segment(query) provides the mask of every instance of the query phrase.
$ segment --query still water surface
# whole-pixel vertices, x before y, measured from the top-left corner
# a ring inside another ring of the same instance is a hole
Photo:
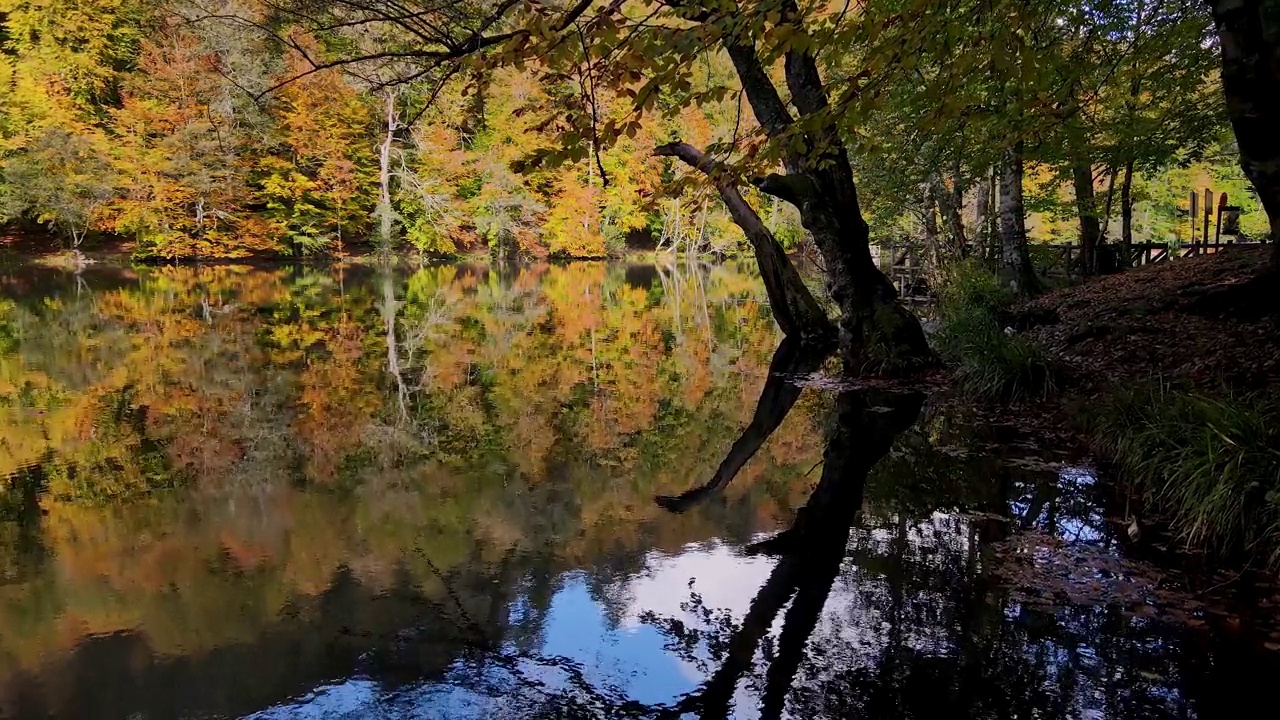
[[[448,265],[414,271],[235,267],[96,270],[80,278],[29,267],[0,275],[0,716],[87,718],[695,717],[1210,718],[1275,706],[1275,659],[1221,634],[1171,625],[1105,601],[1030,603],[993,581],[994,547],[1019,528],[1111,553],[1119,546],[1088,469],[1023,461],[909,393],[807,390],[789,382],[823,363],[779,342],[756,278],[741,268],[580,263],[507,269]]]

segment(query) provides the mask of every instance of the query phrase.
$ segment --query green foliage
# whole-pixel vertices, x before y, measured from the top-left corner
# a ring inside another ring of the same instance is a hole
[[[406,218],[403,229],[405,240],[421,254],[432,256],[451,256],[456,254],[457,246],[454,240],[442,230],[435,213],[431,212],[420,203],[413,200],[405,200],[401,205],[402,217]]]
[[[1042,397],[1056,389],[1058,370],[1040,345],[1008,330],[1002,320],[1015,301],[1014,295],[995,275],[975,261],[969,260],[951,267],[939,290],[938,316],[940,328],[935,338],[935,347],[945,360],[954,366],[954,378],[958,387],[969,395],[986,400],[1017,401]]]
[[[99,114],[103,108],[118,102],[121,76],[132,69],[156,8],[155,3],[135,0],[0,0],[0,17],[4,17],[4,33],[0,35],[6,51],[20,58],[37,60],[30,69],[43,77],[47,83],[60,86],[85,114]]]
[[[944,318],[951,314],[958,314],[967,309],[973,309],[992,315],[1006,310],[1016,302],[1018,296],[1005,284],[1000,282],[998,278],[978,261],[974,259],[968,259],[950,268],[937,290],[940,307]]]
[[[60,128],[51,128],[39,136],[21,153],[7,159],[2,172],[4,214],[11,217],[28,213],[39,222],[46,223],[70,241],[73,246],[77,247],[116,190],[110,167],[90,137],[74,135]]]
[[[147,435],[146,422],[147,408],[134,404],[132,388],[128,387],[100,398],[92,415],[91,439],[75,462],[54,456],[42,468],[50,495],[57,500],[96,504],[139,498],[156,490],[176,486],[182,477],[169,468],[163,448]]]
[[[1171,165],[1136,175],[1134,193],[1141,202],[1136,219],[1136,232],[1151,242],[1187,242],[1189,235],[1187,216],[1189,190],[1203,191],[1206,187],[1217,193],[1227,193],[1231,205],[1241,207],[1240,228],[1245,237],[1264,238],[1269,231],[1269,222],[1258,198],[1235,158],[1236,150],[1234,142],[1224,134],[1204,159],[1181,153]],[[1215,228],[1211,227],[1211,237]]]
[[[1150,512],[1167,520],[1176,536],[1190,547],[1221,554],[1244,553],[1260,555],[1271,568],[1280,565],[1280,401],[1273,394],[1215,395],[1154,382],[1117,389],[1105,402],[1083,410],[1084,424],[1097,444],[1115,459],[1132,489],[1144,496]]]

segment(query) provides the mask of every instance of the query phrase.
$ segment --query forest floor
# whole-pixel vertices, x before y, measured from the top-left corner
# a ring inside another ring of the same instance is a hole
[[[1267,288],[1254,281],[1265,269],[1270,248],[1252,247],[1148,266],[1052,291],[1024,306],[1019,313],[1021,329],[1069,368],[1069,393],[1077,395],[1101,391],[1115,382],[1142,381],[1157,377],[1209,389],[1253,390],[1274,386],[1280,379],[1280,314],[1274,313],[1274,300],[1259,297],[1259,290],[1280,296],[1280,286]]]
[[[1158,380],[1215,394],[1280,388],[1280,314],[1272,304],[1249,301],[1260,285],[1256,280],[1266,267],[1269,248],[1251,247],[1147,266],[1069,286],[1056,288],[1013,310],[1007,321],[1011,329],[1041,344],[1054,364],[1058,385],[1046,395],[1014,403],[978,402],[960,392],[944,392],[944,404],[970,409],[983,423],[1017,428],[1040,441],[1087,455],[1090,444],[1073,417],[1082,407],[1104,400],[1119,387]],[[945,372],[930,381],[938,390],[949,385]],[[1280,299],[1280,279],[1274,289],[1263,287]]]

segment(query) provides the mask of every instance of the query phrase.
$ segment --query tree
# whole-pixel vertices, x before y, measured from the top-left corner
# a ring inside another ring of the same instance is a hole
[[[580,73],[585,60],[587,88],[606,86],[633,97],[636,115],[655,110],[660,94],[678,104],[691,101],[688,68],[711,47],[719,46],[729,58],[765,141],[746,148],[745,159],[780,164],[782,172],[761,173],[754,182],[757,188],[795,206],[823,258],[828,289],[842,312],[839,322],[842,351],[852,370],[879,368],[905,370],[930,362],[932,357],[917,319],[903,308],[891,283],[876,267],[869,249],[870,230],[862,212],[840,123],[840,107],[833,106],[820,66],[818,32],[849,34],[839,15],[800,7],[792,0],[741,3],[726,1],[697,5],[679,3],[649,9],[618,3],[598,7],[590,0],[551,10],[541,4],[510,2],[479,8],[468,24],[428,3],[407,14],[388,6],[306,2],[290,8],[295,23],[398,26],[403,44],[388,44],[378,53],[307,57],[313,66],[298,75],[393,57],[418,60],[427,71],[443,76],[456,72],[462,61],[488,50],[502,49],[502,59],[518,62],[535,56],[550,72]],[[602,145],[636,129],[639,118],[602,123],[593,99],[589,112],[576,113],[582,131],[566,135],[565,158],[593,156],[598,166]],[[780,59],[786,100],[768,68]],[[640,84],[644,67],[652,71],[648,83]],[[717,87],[711,96],[722,96],[727,89]]]
[[[1213,28],[1199,8],[1177,0],[1137,0],[1120,6],[1121,19],[1119,36],[1127,52],[1100,97],[1098,123],[1101,128],[1101,152],[1113,173],[1120,171],[1120,242],[1125,259],[1133,240],[1134,172],[1153,172],[1179,159],[1201,156],[1224,126],[1224,110],[1213,72],[1219,61],[1209,36]]]
[[[139,61],[140,72],[123,85],[120,107],[111,111],[109,128],[115,140],[111,159],[119,175],[130,180],[111,203],[111,221],[115,232],[134,236],[138,242],[135,252],[139,257],[182,258],[208,256],[232,257],[278,249],[279,237],[267,224],[249,216],[245,206],[252,203],[249,175],[257,132],[263,128],[263,118],[228,100],[226,70],[233,64],[218,55],[215,43],[184,28],[168,25],[155,39],[144,42]]]
[[[1242,168],[1253,184],[1270,221],[1272,242],[1271,269],[1280,272],[1280,135],[1275,129],[1280,126],[1280,0],[1206,0],[1212,12],[1218,35],[1222,66],[1222,79],[1228,113],[1236,135]]]
[[[77,135],[57,127],[49,129],[34,139],[22,153],[7,159],[3,170],[6,213],[12,215],[29,214],[39,222],[46,223],[65,238],[81,266],[84,262],[80,247],[91,228],[101,219],[103,208],[116,191],[114,174],[100,147],[93,143],[88,135]]]
[[[259,193],[267,205],[269,217],[277,223],[289,246],[298,254],[311,254],[325,249],[335,242],[340,250],[344,233],[358,235],[368,228],[377,203],[370,201],[377,183],[375,149],[379,147],[374,109],[334,68],[323,72],[309,73],[279,90],[271,107],[280,132],[278,152],[260,161]],[[294,55],[291,74],[297,75],[304,60]]]

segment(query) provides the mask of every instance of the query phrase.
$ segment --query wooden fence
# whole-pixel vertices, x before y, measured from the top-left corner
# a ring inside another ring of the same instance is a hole
[[[922,248],[916,244],[877,245],[878,252],[873,254],[878,266],[894,284],[901,296],[910,300],[926,300],[931,293]],[[1196,242],[1177,245],[1165,243],[1136,243],[1129,246],[1128,258],[1116,257],[1116,264],[1123,269],[1216,253],[1225,248],[1258,246],[1262,244],[1254,241],[1236,242]],[[1064,279],[1078,279],[1083,275],[1080,271],[1081,247],[1077,242],[1042,245],[1032,245],[1032,258],[1038,273],[1046,277]],[[1106,250],[1120,253],[1121,247],[1107,244]]]

